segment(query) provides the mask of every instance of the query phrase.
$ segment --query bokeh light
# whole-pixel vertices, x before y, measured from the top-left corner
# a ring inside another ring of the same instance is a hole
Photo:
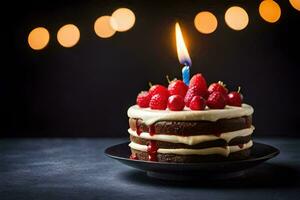
[[[75,25],[71,24],[67,24],[60,28],[57,34],[57,39],[60,44],[64,47],[72,47],[77,44],[80,38],[80,32],[78,28]]]
[[[280,7],[275,1],[271,0],[265,0],[261,2],[259,8],[259,13],[262,18],[266,21],[270,23],[274,23],[278,21],[281,15],[281,11]]]
[[[116,31],[113,29],[110,22],[111,18],[110,16],[102,16],[97,19],[94,24],[94,30],[97,35],[102,38],[108,38],[114,35]]]
[[[35,50],[40,50],[46,47],[49,41],[50,37],[50,35],[47,29],[43,27],[37,27],[30,32],[28,36],[28,43],[31,48]]]
[[[292,6],[293,7],[297,10],[300,11],[300,0],[289,0],[289,1]]]
[[[204,11],[197,14],[194,20],[194,24],[197,30],[202,33],[205,34],[209,34],[215,31],[217,27],[218,21],[217,23],[217,19],[211,12],[205,11]]]
[[[135,16],[133,12],[130,9],[126,8],[120,8],[113,12],[113,13],[110,20],[112,28],[117,31],[122,32],[126,31],[133,27],[135,22]]]
[[[249,22],[249,18],[247,12],[242,8],[237,6],[233,6],[228,9],[225,14],[225,21],[228,26],[234,30],[238,30],[237,31],[244,29],[247,26]]]

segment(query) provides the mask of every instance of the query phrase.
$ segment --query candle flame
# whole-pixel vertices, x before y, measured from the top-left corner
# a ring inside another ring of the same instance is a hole
[[[178,58],[180,63],[184,65],[191,66],[192,62],[185,44],[182,33],[180,28],[179,23],[177,23],[175,24],[176,40],[177,52]]]

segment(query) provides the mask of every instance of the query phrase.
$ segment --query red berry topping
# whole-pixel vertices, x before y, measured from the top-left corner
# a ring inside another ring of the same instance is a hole
[[[167,108],[168,98],[167,96],[159,94],[155,94],[153,97],[152,95],[149,105],[151,109],[164,110]]]
[[[171,81],[168,87],[169,94],[172,95],[179,95],[183,97],[185,97],[186,93],[188,89],[188,86],[181,80],[173,80],[175,81]]]
[[[199,90],[202,95],[200,96],[202,96],[206,95],[207,91],[207,86],[205,78],[202,76],[203,75],[199,73],[195,75],[191,78],[189,88],[195,87]]]
[[[236,106],[241,107],[242,102],[242,98],[240,93],[238,92],[230,92],[227,97],[227,104],[231,106]]]
[[[206,90],[204,93],[203,91],[201,92],[197,86],[196,86],[189,88],[184,99],[185,104],[188,108],[190,103],[190,102],[194,96],[200,96],[205,97],[207,93]]]
[[[206,106],[206,103],[204,98],[200,96],[194,96],[191,101],[189,107],[190,105],[190,109],[193,110],[204,110]]]
[[[169,94],[168,89],[164,86],[157,84],[150,87],[152,88],[149,89],[149,93],[151,97],[152,97],[157,94],[163,95],[167,97],[169,96]]]
[[[227,89],[225,84],[223,82],[219,81],[218,83],[213,83],[209,86],[208,90],[209,94],[213,93],[213,92],[217,91],[223,94],[223,95],[227,95],[228,93],[228,89]]]
[[[185,105],[183,97],[179,95],[173,95],[169,97],[168,100],[168,108],[173,111],[179,111],[183,110],[183,109]]]
[[[223,94],[217,91],[209,95],[209,96],[206,103],[207,103],[207,106],[212,109],[222,109],[224,108],[226,104],[226,100],[223,95]]]
[[[150,140],[147,145],[147,150],[148,154],[156,154],[158,149],[156,141],[152,140]]]
[[[139,93],[136,100],[137,105],[142,108],[146,108],[149,107],[149,103],[151,98],[150,94],[146,91],[143,91]]]

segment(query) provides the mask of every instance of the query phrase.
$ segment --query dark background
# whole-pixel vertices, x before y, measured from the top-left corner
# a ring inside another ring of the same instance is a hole
[[[178,61],[175,47],[174,26],[176,21],[180,21],[193,63],[191,73],[202,72],[209,83],[222,80],[233,90],[240,85],[246,102],[255,108],[254,118],[255,134],[262,136],[290,136],[299,137],[298,125],[299,117],[299,97],[300,37],[300,12],[291,7],[288,1],[277,1],[281,7],[282,13],[280,20],[273,25],[262,20],[258,12],[259,1],[248,0],[224,1],[217,0],[145,1],[88,0],[84,1],[64,0],[41,1],[30,0],[19,2],[10,2],[1,10],[6,11],[2,17],[4,29],[2,31],[6,36],[2,41],[4,52],[1,68],[1,103],[3,120],[1,119],[1,137],[27,137],[31,136],[46,137],[92,136],[99,137],[127,136],[128,121],[126,112],[129,106],[135,103],[136,96],[139,91],[148,89],[148,82],[166,84],[165,74],[171,77],[181,77],[181,68]],[[119,33],[108,39],[98,38],[93,29],[94,20],[103,15],[109,15],[119,7],[128,7],[135,13],[136,22],[133,28],[127,32]],[[225,24],[223,16],[227,8],[234,5],[241,5],[249,14],[249,25],[243,31],[234,31]],[[215,14],[218,20],[218,28],[214,33],[207,35],[200,34],[193,25],[194,16],[202,10],[208,10]],[[61,26],[73,22],[80,30],[81,36],[78,44],[72,48],[63,48],[56,40],[56,33]],[[28,46],[27,39],[29,32],[39,26],[45,26],[50,31],[50,41],[47,47],[40,51],[34,51]]]

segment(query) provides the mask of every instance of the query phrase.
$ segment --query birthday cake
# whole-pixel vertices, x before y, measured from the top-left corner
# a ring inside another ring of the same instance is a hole
[[[253,108],[249,105],[243,103],[243,97],[239,91],[229,92],[225,85],[221,82],[213,83],[208,87],[202,74],[197,74],[192,77],[188,87],[182,80],[172,80],[167,88],[162,85],[153,85],[149,90],[139,93],[136,100],[137,104],[132,106],[128,109],[130,142],[129,146],[132,153],[130,158],[133,159],[162,162],[187,163],[193,163],[207,161],[236,160],[245,159],[249,157],[253,143],[251,138],[254,128],[252,121]]]

